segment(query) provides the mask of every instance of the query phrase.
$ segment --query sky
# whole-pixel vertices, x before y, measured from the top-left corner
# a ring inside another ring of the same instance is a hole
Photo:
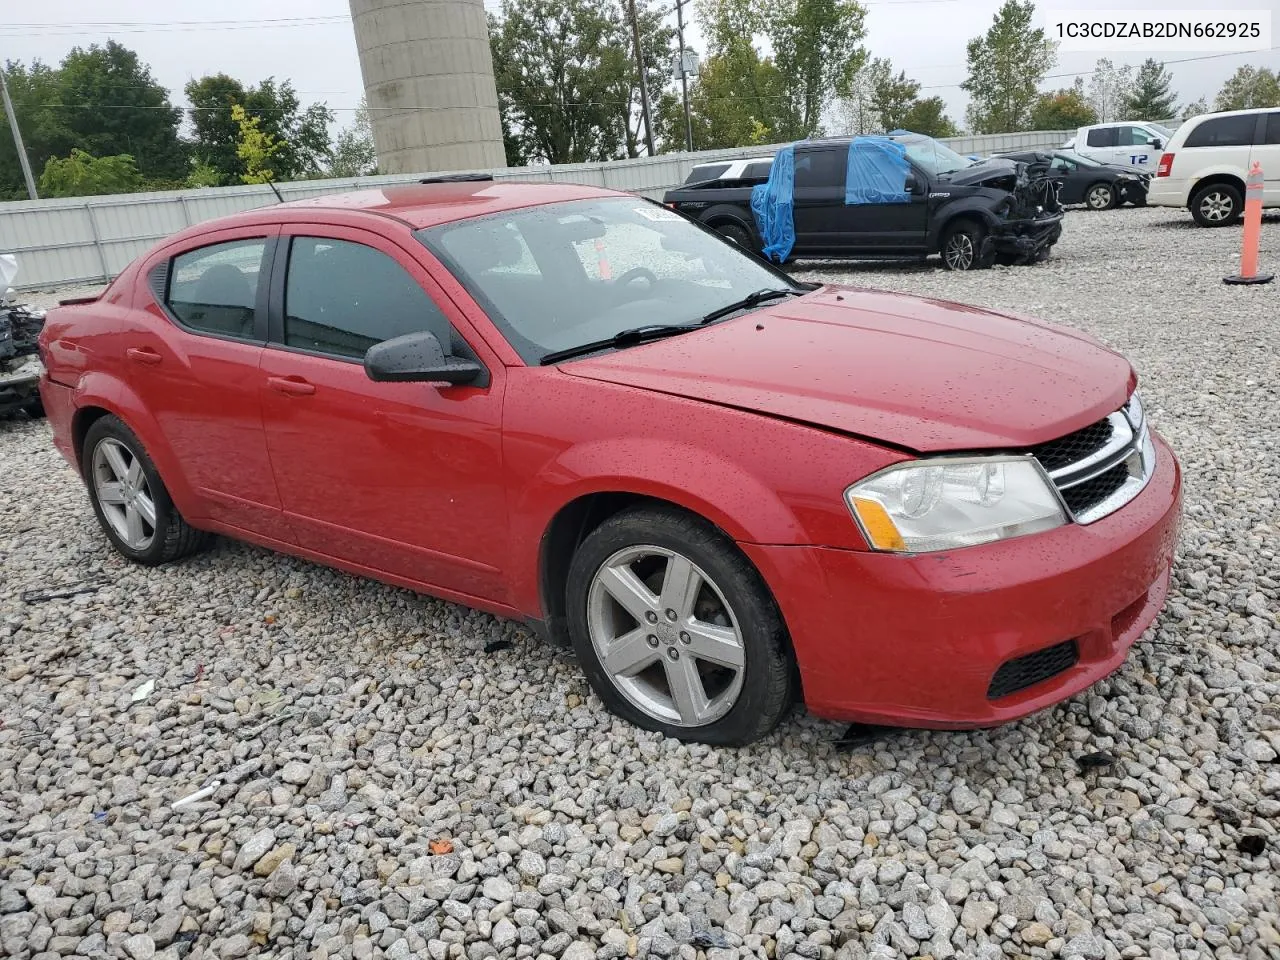
[[[221,0],[216,4],[186,0],[111,0],[110,4],[76,0],[0,0],[0,58],[56,64],[74,46],[114,39],[136,51],[150,66],[156,79],[170,89],[174,104],[183,104],[182,86],[191,78],[222,71],[250,84],[270,76],[291,80],[304,104],[321,100],[336,112],[338,127],[350,123],[363,89],[347,0]],[[862,0],[868,9],[865,44],[872,56],[886,57],[922,85],[922,96],[943,96],[952,118],[962,124],[968,97],[958,88],[966,75],[965,44],[988,28],[1001,0]],[[1169,64],[1180,105],[1204,97],[1210,101],[1224,80],[1244,63],[1280,69],[1280,49]],[[1196,52],[1144,52],[1130,55],[1092,52],[1060,53],[1045,89],[1070,85],[1074,74],[1090,71],[1099,56],[1108,56],[1115,64],[1138,64],[1148,56],[1169,61],[1197,56]],[[1206,0],[1123,0],[1126,8],[1156,12],[1212,7]],[[1231,10],[1271,10],[1276,44],[1280,44],[1280,0],[1227,0],[1215,13]],[[1055,0],[1056,6],[1101,9],[1117,6],[1096,0]],[[686,39],[698,50],[702,40],[695,24]],[[651,5],[672,7],[672,0],[647,0]],[[499,0],[485,0],[486,6],[495,9]]]

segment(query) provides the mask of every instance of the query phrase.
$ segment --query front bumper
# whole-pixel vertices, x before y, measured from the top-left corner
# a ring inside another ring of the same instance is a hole
[[[1024,261],[1032,261],[1042,251],[1056,243],[1061,238],[1063,214],[1059,213],[1045,217],[1003,222],[989,234],[988,240],[996,253],[1015,256]]]
[[[1144,177],[1131,180],[1122,180],[1118,182],[1120,202],[1127,202],[1139,205],[1146,203],[1149,191],[1149,180]]]
[[[1119,668],[1132,644],[1152,622],[1166,598],[1180,515],[1181,471],[1171,450],[1156,436],[1157,468],[1144,492],[1114,514],[1087,526],[1071,524],[1044,534],[943,553],[902,556],[810,546],[741,545],[773,589],[789,629],[799,664],[806,703],[814,714],[844,721],[938,728],[990,727],[1039,711],[1082,690]],[[1008,695],[988,698],[995,672],[1006,662],[1073,640],[1079,655],[1075,663],[1048,678]]]
[[[38,399],[38,388],[43,366],[37,357],[31,356],[0,363],[0,414],[24,408]]]

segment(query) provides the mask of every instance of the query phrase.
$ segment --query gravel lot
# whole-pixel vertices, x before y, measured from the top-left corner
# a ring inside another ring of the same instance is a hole
[[[663,740],[608,717],[567,655],[542,646],[518,625],[229,541],[187,563],[152,571],[128,565],[107,550],[77,479],[51,448],[45,423],[0,423],[0,956],[27,956],[447,958],[840,957],[1280,958],[1280,631],[1277,627],[1277,498],[1280,481],[1280,287],[1226,288],[1219,278],[1235,269],[1240,230],[1196,230],[1184,212],[1123,210],[1069,215],[1065,237],[1048,264],[953,276],[936,266],[806,265],[804,276],[916,292],[1036,314],[1090,331],[1135,361],[1150,416],[1179,452],[1186,472],[1186,523],[1168,609],[1118,674],[1068,703],[1010,727],[979,733],[888,732],[868,744],[837,750],[840,727],[796,713],[768,740],[749,749],[721,750]],[[99,576],[110,583],[93,594],[28,605],[23,589]],[[1280,220],[1265,225],[1263,264],[1280,270]],[[213,797],[174,812],[169,803],[217,779]],[[1112,764],[1083,771],[1078,758],[1102,752]]]

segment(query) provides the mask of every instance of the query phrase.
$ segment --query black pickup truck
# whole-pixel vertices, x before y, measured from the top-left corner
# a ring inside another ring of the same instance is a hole
[[[1043,175],[1031,175],[1026,164],[999,158],[977,161],[960,155],[932,138],[915,134],[895,134],[890,138],[902,144],[910,170],[904,180],[909,202],[846,204],[846,182],[850,138],[801,141],[795,144],[795,174],[793,194],[795,244],[789,257],[869,259],[921,257],[940,252],[946,269],[963,270],[1043,260],[1061,235],[1063,215],[1053,182]],[[765,244],[750,205],[753,187],[768,181],[770,159],[757,157],[696,167],[688,181],[664,195],[666,205],[718,231],[728,239],[759,253]]]

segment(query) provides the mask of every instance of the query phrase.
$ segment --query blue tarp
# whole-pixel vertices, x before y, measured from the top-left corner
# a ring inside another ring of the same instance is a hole
[[[849,144],[846,178],[845,204],[863,204],[908,203],[912,197],[905,189],[906,178],[910,171],[903,144],[885,137],[864,136],[854,138]]]
[[[751,208],[764,243],[763,253],[766,258],[781,263],[787,259],[794,245],[795,239],[793,208],[794,178],[794,145],[789,145],[780,149],[774,158],[767,183],[752,187]]]
[[[887,137],[855,137],[849,144],[846,172],[845,204],[906,203],[912,199],[904,185],[910,169],[902,144]],[[779,150],[771,167],[767,183],[752,188],[751,208],[763,242],[763,253],[766,258],[781,263],[791,254],[795,241],[793,196],[795,176],[794,143]]]

